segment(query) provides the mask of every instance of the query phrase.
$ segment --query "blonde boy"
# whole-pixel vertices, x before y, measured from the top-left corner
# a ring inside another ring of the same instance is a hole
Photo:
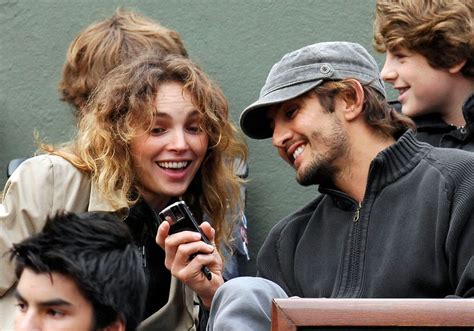
[[[470,0],[378,0],[376,5],[374,42],[376,50],[386,53],[386,60],[380,76],[399,92],[398,101],[400,102],[403,113],[413,118],[417,125],[417,138],[438,147],[448,147],[474,151],[474,65],[473,61],[474,47],[473,11],[474,3]]]

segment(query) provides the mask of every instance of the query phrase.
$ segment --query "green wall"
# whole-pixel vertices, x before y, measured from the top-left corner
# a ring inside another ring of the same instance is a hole
[[[164,25],[180,32],[191,57],[201,65],[222,87],[231,104],[232,118],[237,121],[241,110],[255,100],[271,66],[286,53],[311,43],[335,40],[356,41],[367,47],[381,65],[384,57],[376,53],[371,46],[374,0],[168,0],[114,1],[54,0],[0,0],[0,187],[6,182],[6,165],[10,159],[28,156],[36,150],[32,131],[38,131],[50,144],[69,140],[75,130],[71,109],[59,101],[56,88],[68,44],[81,29],[94,21],[110,16],[119,5],[139,12],[159,21]],[[280,159],[269,140],[259,141],[248,139],[250,151],[250,171],[248,187],[248,209],[250,249],[254,258],[268,231],[278,220],[317,195],[317,187],[302,188],[294,181],[294,171]]]

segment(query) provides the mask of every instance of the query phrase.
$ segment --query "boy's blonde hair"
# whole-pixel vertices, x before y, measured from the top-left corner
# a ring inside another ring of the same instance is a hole
[[[163,55],[170,54],[179,54],[187,57],[187,52],[178,33],[162,26],[158,23],[136,13],[119,8],[113,16],[107,19],[94,23],[78,34],[69,47],[58,88],[61,94],[61,100],[68,102],[77,110],[77,115],[80,115],[81,108],[85,106],[90,95],[101,79],[112,69],[124,62],[145,53],[152,52]]]
[[[474,77],[474,65],[473,61],[474,49],[474,32],[473,23],[474,1],[469,0],[378,0],[376,5],[374,45],[377,51],[382,52],[388,50],[392,51],[398,48],[403,48],[423,55],[432,67],[438,69],[449,69],[465,60],[466,62],[461,71],[465,77]]]

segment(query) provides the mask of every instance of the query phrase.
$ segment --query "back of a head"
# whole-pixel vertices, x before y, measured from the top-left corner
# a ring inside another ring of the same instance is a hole
[[[132,241],[132,237],[126,225],[121,222],[111,213],[99,212],[81,214],[63,213],[48,219],[42,232],[19,243],[14,245],[11,252],[16,261],[16,271],[18,278],[26,267],[37,273],[48,273],[57,272],[73,279],[84,296],[92,304],[97,328],[102,328],[111,324],[119,318],[123,319],[127,330],[135,330],[139,323],[144,309],[144,294],[146,290],[145,276],[140,255]]]
[[[466,60],[466,63],[461,71],[465,77],[474,78],[474,30],[473,21],[474,1],[468,0],[377,0],[375,15],[375,24],[374,45],[377,51],[382,52],[388,50],[393,51],[400,47],[423,55],[434,69],[448,69]]]
[[[187,57],[187,52],[178,33],[162,26],[158,23],[136,13],[119,9],[112,17],[95,23],[89,26],[76,37],[69,47],[58,88],[61,94],[61,100],[68,102],[79,112],[87,101],[91,93],[101,79],[112,69],[124,62],[134,58],[144,53],[153,53],[158,55],[177,54]]]

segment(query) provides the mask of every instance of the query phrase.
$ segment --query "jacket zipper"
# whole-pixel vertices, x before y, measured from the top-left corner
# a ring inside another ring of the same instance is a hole
[[[360,246],[361,228],[360,220],[362,204],[358,202],[356,209],[353,215],[353,222],[352,237],[349,250],[350,250],[349,257],[349,263],[347,271],[348,276],[347,278],[347,282],[344,287],[345,288],[342,293],[342,297],[354,297],[356,285],[358,278],[359,271],[360,267]]]
[[[147,268],[146,255],[146,249],[144,244],[143,246],[139,246],[138,248],[141,254],[142,260],[143,268]]]
[[[357,285],[359,271],[361,267],[360,264],[361,236],[361,224],[360,220],[362,208],[362,203],[355,200],[351,197],[342,192],[331,189],[326,189],[319,191],[322,193],[330,193],[352,201],[356,206],[352,219],[352,236],[350,244],[347,270],[347,278],[345,283],[339,289],[336,296],[339,297],[355,297],[356,293],[354,293]]]
[[[354,223],[358,223],[360,218],[360,211],[362,206],[361,203],[359,203],[354,214],[353,221]]]

